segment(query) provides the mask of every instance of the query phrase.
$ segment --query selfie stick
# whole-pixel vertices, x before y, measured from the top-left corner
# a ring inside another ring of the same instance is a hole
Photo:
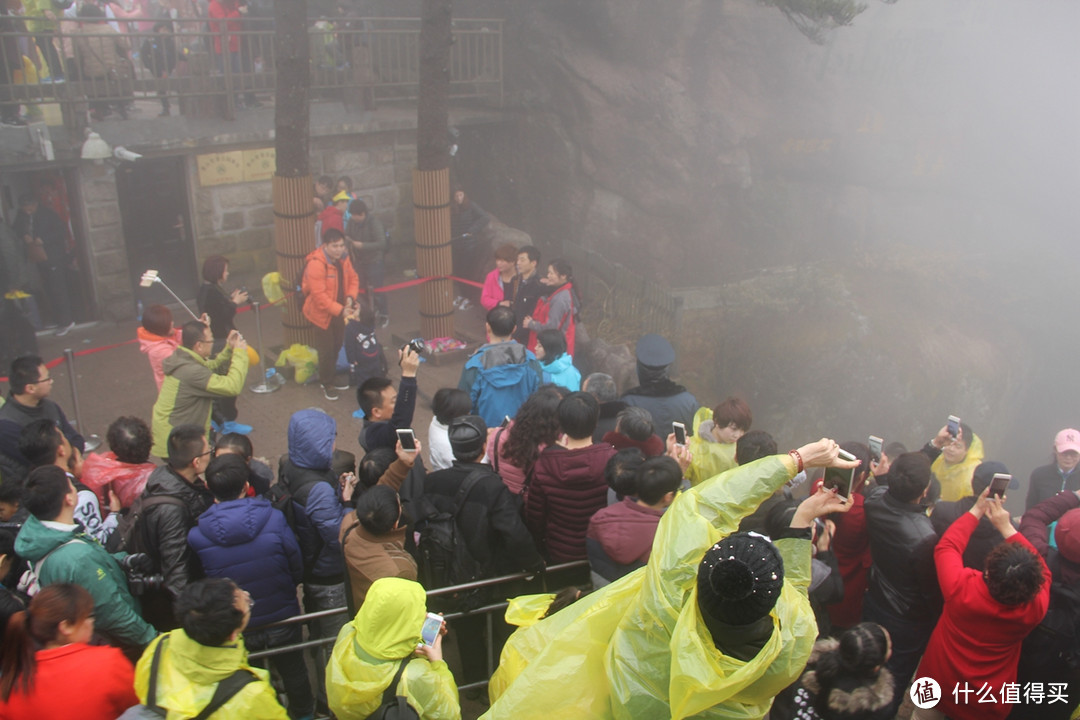
[[[195,320],[200,320],[200,317],[193,312],[164,282],[159,276],[159,271],[150,269],[144,272],[140,280],[140,287],[149,288],[156,283],[161,285]]]

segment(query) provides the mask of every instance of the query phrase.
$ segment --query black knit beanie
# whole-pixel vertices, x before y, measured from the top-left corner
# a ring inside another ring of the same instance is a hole
[[[775,546],[764,537],[744,532],[738,532],[723,539],[708,550],[700,563],[698,573],[698,603],[703,613],[721,622],[731,625],[744,625],[752,623],[768,614],[775,605],[782,589],[784,572],[782,558]]]

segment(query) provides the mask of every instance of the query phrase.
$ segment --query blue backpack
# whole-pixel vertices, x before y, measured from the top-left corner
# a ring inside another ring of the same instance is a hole
[[[488,427],[495,427],[501,424],[506,416],[513,417],[524,402],[540,385],[540,378],[531,362],[527,361],[522,363],[499,365],[488,369],[480,368],[475,382],[470,393],[474,412],[483,418]]]

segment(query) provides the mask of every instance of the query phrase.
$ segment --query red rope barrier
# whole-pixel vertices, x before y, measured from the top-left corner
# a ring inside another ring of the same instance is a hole
[[[452,280],[476,287],[483,287],[481,283],[454,276],[435,276],[431,277],[419,278],[373,289],[373,292],[380,293],[390,292],[417,286],[431,281],[448,278]],[[81,357],[129,345],[138,342],[137,337],[130,340],[94,348],[86,349],[74,352],[74,356]],[[64,362],[64,357],[62,356],[45,362],[46,368],[53,369]],[[238,314],[251,311],[254,305],[250,304],[236,310]],[[278,303],[268,303],[259,305],[260,310],[271,307]],[[0,382],[9,382],[8,377],[0,376]],[[291,292],[284,295],[287,297],[295,293]]]

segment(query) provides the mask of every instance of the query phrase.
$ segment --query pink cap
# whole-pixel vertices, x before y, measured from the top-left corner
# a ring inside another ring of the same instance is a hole
[[[1064,452],[1070,450],[1080,452],[1080,431],[1070,428],[1062,430],[1056,435],[1055,442],[1055,447],[1058,452]]]

